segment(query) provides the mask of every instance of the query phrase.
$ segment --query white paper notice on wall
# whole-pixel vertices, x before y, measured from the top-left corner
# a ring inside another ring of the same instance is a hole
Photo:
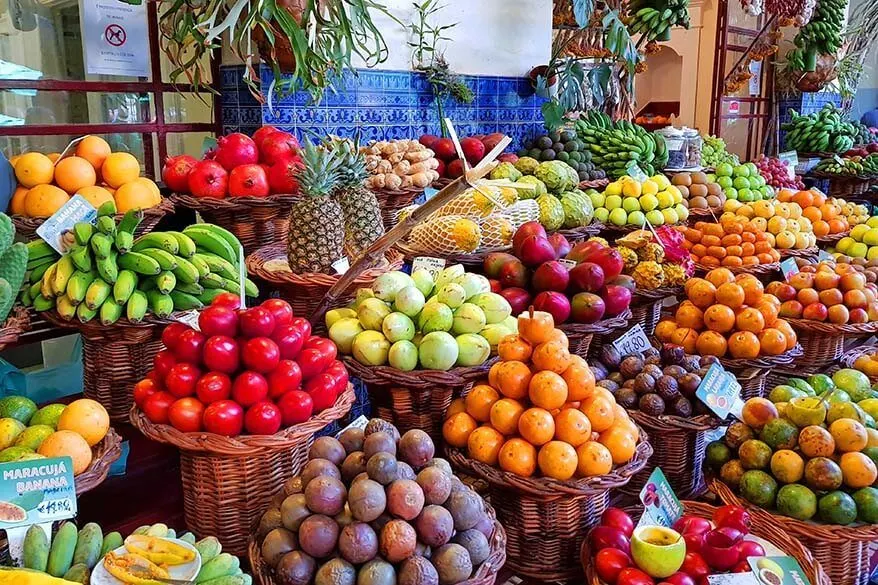
[[[150,54],[146,2],[129,3],[119,0],[82,0],[80,4],[83,45],[87,73],[141,77],[148,77],[150,73]]]
[[[758,96],[761,92],[761,61],[751,61],[749,65],[749,71],[751,75],[749,82],[749,94],[752,96]]]

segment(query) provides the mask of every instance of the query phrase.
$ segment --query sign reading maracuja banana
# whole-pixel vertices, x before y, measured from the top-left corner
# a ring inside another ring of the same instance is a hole
[[[57,458],[44,458],[0,464],[0,528],[8,530],[15,527],[60,520],[75,516],[77,510],[72,459],[66,456]]]

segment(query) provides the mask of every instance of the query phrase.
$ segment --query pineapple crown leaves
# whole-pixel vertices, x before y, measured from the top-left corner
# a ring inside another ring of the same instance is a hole
[[[340,167],[341,160],[337,152],[316,145],[305,137],[301,155],[303,165],[297,172],[296,176],[302,195],[313,197],[319,197],[328,195],[337,187],[341,177]]]
[[[369,174],[366,168],[365,156],[360,152],[359,143],[359,132],[353,140],[336,136],[330,136],[323,142],[323,146],[337,154],[340,161],[338,187],[347,188],[362,186]]]

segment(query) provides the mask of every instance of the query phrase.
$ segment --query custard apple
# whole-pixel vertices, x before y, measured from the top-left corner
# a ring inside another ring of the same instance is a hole
[[[562,161],[548,161],[540,163],[534,175],[544,183],[549,192],[556,193],[562,192],[570,189],[576,185],[575,172],[571,167]]]
[[[519,199],[533,199],[538,197],[547,193],[546,185],[540,180],[533,176],[525,175],[520,178],[517,182],[520,183],[525,183],[529,185],[533,185],[534,189],[523,189],[519,190]]]
[[[565,214],[564,207],[559,199],[552,195],[547,194],[541,196],[536,199],[540,212],[540,222],[547,230],[552,231],[559,229],[564,224]]]
[[[593,206],[589,197],[581,192],[569,191],[562,194],[561,198],[561,202],[564,212],[564,228],[575,228],[585,226],[591,222],[594,212]]]
[[[515,168],[524,175],[533,175],[539,166],[540,162],[531,157],[526,156],[524,157],[520,157],[514,164]]]
[[[522,174],[512,163],[506,162],[502,162],[490,172],[490,179],[494,180],[507,179],[514,182],[519,180],[522,176]]]

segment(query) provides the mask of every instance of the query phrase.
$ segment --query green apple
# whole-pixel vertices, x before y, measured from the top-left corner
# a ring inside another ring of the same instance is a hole
[[[664,224],[664,216],[660,210],[656,209],[651,211],[646,214],[646,219],[651,225],[655,226],[659,226]]]
[[[630,547],[632,558],[638,567],[653,578],[662,579],[671,575],[678,571],[682,565],[686,554],[686,542],[679,533],[670,528],[658,526],[642,526],[635,529],[631,537]]]
[[[837,242],[835,247],[837,251],[843,254],[847,254],[851,246],[857,243],[853,238],[849,236],[845,236]]]
[[[654,195],[645,195],[640,198],[640,206],[643,211],[647,212],[657,208],[659,204],[657,197]]]
[[[607,209],[611,211],[615,209],[621,208],[622,204],[622,197],[618,195],[611,195],[606,197],[604,205]]]
[[[860,240],[863,243],[867,245],[872,246],[878,245],[878,228],[869,228],[865,233]]]
[[[878,229],[874,227],[870,228],[868,220],[866,224],[859,224],[852,227],[849,234],[851,238],[858,241],[862,241],[866,233],[870,231],[870,229]]]
[[[606,207],[596,207],[594,212],[594,216],[599,222],[605,223],[608,221],[609,211]]]
[[[630,213],[636,211],[640,211],[641,207],[641,204],[638,198],[632,197],[626,197],[622,203],[622,207],[626,212]]]
[[[613,224],[618,226],[622,226],[626,224],[627,220],[627,214],[625,210],[620,207],[618,207],[611,210],[608,219]]]
[[[600,192],[595,190],[591,190],[588,194],[594,208],[596,209],[605,206],[605,200],[606,198],[604,194]]]
[[[628,225],[644,226],[645,214],[641,211],[632,211],[628,216],[627,221]]]
[[[680,218],[677,213],[674,209],[670,207],[662,210],[662,214],[664,218],[665,223],[671,225],[678,223]]]

